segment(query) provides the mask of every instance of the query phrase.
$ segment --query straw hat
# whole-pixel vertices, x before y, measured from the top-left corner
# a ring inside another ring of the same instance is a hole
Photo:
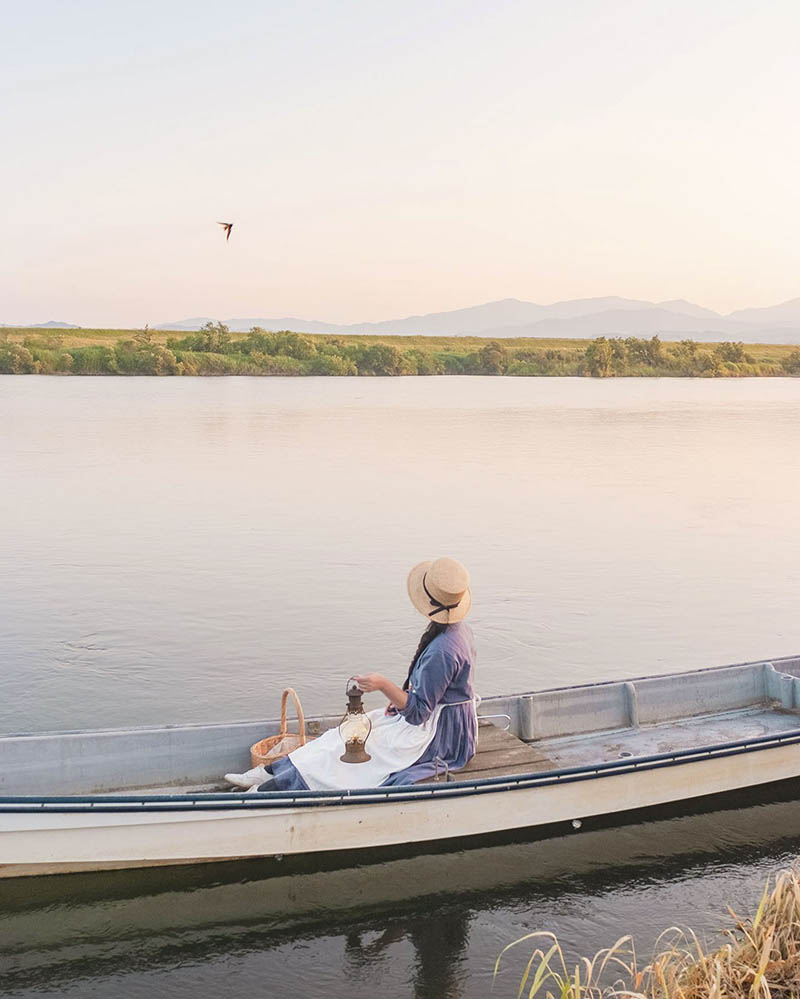
[[[435,560],[423,562],[417,565],[410,571],[407,582],[408,594],[415,608],[432,622],[443,624],[453,624],[465,618],[471,607],[470,578],[466,567],[455,559],[444,557]]]

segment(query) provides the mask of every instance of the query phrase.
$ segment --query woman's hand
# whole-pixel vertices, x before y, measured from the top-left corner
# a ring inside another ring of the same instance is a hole
[[[361,690],[367,692],[379,691],[387,697],[393,707],[400,710],[404,709],[407,703],[407,693],[383,675],[375,673],[355,677],[356,682]]]
[[[387,682],[386,678],[383,675],[375,673],[365,674],[354,678],[359,688],[366,693],[377,691],[383,691]]]

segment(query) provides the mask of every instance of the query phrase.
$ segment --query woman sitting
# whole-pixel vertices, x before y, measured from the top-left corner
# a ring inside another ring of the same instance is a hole
[[[414,607],[430,621],[421,638],[402,688],[380,674],[370,673],[355,678],[362,692],[381,691],[389,701],[388,707],[369,712],[372,728],[366,747],[371,760],[361,763],[344,763],[340,759],[345,747],[336,727],[265,768],[255,768],[247,773],[225,775],[230,782],[254,791],[328,790],[362,788],[415,783],[442,771],[454,771],[464,767],[476,752],[477,718],[473,681],[475,654],[472,632],[464,620],[471,607],[469,575],[462,563],[447,557],[413,567],[408,577],[407,590]]]

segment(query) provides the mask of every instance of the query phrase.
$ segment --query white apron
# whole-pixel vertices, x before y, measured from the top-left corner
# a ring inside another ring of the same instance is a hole
[[[424,724],[411,726],[402,715],[385,715],[383,708],[367,712],[373,727],[365,745],[365,751],[372,757],[369,761],[357,764],[345,763],[339,759],[346,749],[337,727],[327,731],[317,738],[290,753],[288,757],[311,790],[360,789],[380,786],[391,774],[405,769],[418,761],[433,740],[443,705],[438,705]]]

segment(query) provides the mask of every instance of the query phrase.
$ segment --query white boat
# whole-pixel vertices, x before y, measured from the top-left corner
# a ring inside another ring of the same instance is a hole
[[[281,792],[253,795],[220,790],[219,774],[247,768],[249,744],[278,731],[277,721],[0,736],[0,877],[204,863],[239,859],[361,851],[400,846],[420,852],[439,840],[482,843],[517,830],[541,837],[655,816],[665,808],[692,810],[741,790],[800,780],[800,656],[780,659],[484,699],[477,756],[464,770],[422,784],[339,792]],[[309,723],[313,735],[337,723],[339,718],[317,718]]]

